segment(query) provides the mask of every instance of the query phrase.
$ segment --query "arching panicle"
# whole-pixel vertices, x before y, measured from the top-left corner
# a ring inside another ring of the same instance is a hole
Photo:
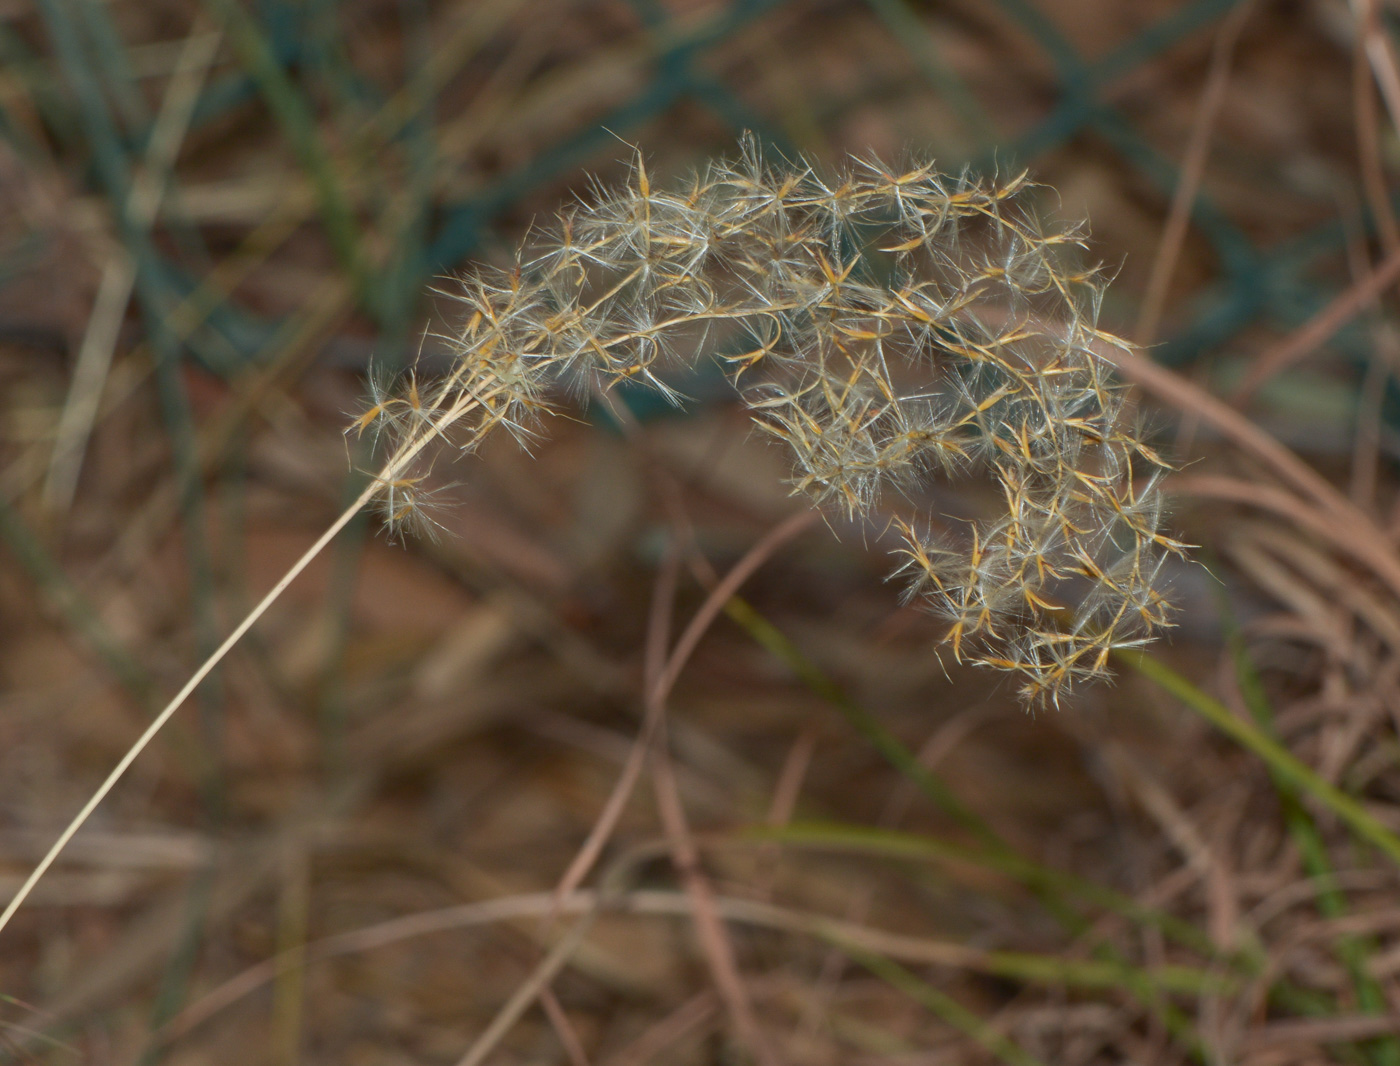
[[[737,160],[713,164],[673,190],[655,187],[639,155],[627,184],[570,208],[520,248],[512,270],[480,270],[462,283],[463,327],[446,338],[455,356],[453,370],[430,396],[410,377],[403,395],[381,396],[351,428],[410,439],[444,412],[471,408],[455,431],[468,449],[498,424],[523,437],[531,432],[549,380],[561,379],[584,389],[641,380],[679,404],[664,371],[704,351],[718,351],[760,426],[793,453],[793,490],[865,517],[888,491],[908,493],[931,476],[983,475],[999,485],[1007,510],[939,543],[904,522],[901,567],[911,598],[949,621],[946,642],[958,659],[1020,674],[1026,699],[1052,702],[1079,682],[1104,676],[1109,650],[1141,644],[1170,620],[1158,587],[1164,555],[1184,548],[1162,533],[1157,473],[1166,465],[1124,417],[1122,396],[1094,352],[1094,345],[1126,343],[1097,327],[1104,277],[1074,258],[1086,241],[1081,228],[1039,218],[1025,173],[998,182],[941,174],[929,161],[896,168],[868,156],[831,175],[803,161],[769,160],[748,137]],[[417,483],[408,478],[392,498],[403,521]]]

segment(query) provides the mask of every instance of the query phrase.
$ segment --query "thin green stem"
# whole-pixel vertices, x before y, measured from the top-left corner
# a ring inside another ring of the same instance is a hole
[[[1042,1062],[970,1009],[892,960],[874,953],[845,949],[855,961],[932,1012],[945,1022],[964,1033],[1009,1066],[1045,1066]]]
[[[1137,649],[1128,649],[1115,652],[1118,659],[1178,699],[1233,740],[1262,759],[1275,777],[1321,804],[1347,825],[1357,837],[1371,844],[1392,861],[1400,866],[1400,839],[1368,812],[1356,799],[1329,783],[1257,727],[1233,714],[1226,706],[1156,659]]]
[[[1271,777],[1279,794],[1287,826],[1299,850],[1306,873],[1318,885],[1317,906],[1324,919],[1335,920],[1343,917],[1348,909],[1345,895],[1336,885],[1326,846],[1318,827],[1301,801],[1296,787],[1272,772]],[[1273,735],[1273,710],[1260,677],[1250,657],[1241,632],[1227,612],[1225,619],[1227,637],[1241,695],[1259,727]],[[1366,1013],[1381,1014],[1387,1011],[1385,993],[1367,969],[1374,945],[1361,937],[1344,935],[1337,938],[1334,949],[1350,975],[1358,1006]],[[1371,1042],[1368,1048],[1377,1066],[1400,1066],[1400,1041],[1390,1037]]]

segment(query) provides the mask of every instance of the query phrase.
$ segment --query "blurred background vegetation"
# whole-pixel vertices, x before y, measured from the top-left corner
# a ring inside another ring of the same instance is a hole
[[[1202,552],[1174,581],[1179,627],[1154,660],[1052,713],[1026,714],[1009,685],[936,655],[941,626],[897,603],[883,529],[830,523],[761,549],[805,504],[788,498],[783,455],[754,435],[719,373],[702,367],[681,385],[697,401],[678,413],[623,394],[630,415],[566,396],[533,455],[504,439],[434,473],[445,536],[396,545],[366,516],[317,561],[135,766],[0,938],[0,1062],[673,1063],[1400,1063],[1400,556],[1396,178],[1400,9],[1366,0],[0,0],[0,897],[6,899],[161,703],[363,485],[368,459],[346,435],[372,367],[433,366],[454,323],[451,276],[478,258],[504,265],[530,227],[597,183],[622,180],[638,145],[655,181],[675,180],[753,131],[776,150],[830,165],[852,152],[1035,176],[1048,213],[1092,220],[1095,256],[1117,269],[1103,324],[1142,344],[1143,418],[1176,461],[1174,526]],[[639,731],[673,615],[701,636],[652,733]],[[712,586],[757,544],[761,566],[737,599]],[[971,514],[997,504],[974,484],[952,485],[934,503]]]

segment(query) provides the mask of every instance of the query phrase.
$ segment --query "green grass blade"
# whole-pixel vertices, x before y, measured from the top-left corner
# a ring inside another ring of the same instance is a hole
[[[973,835],[981,846],[979,862],[995,868],[1030,888],[1065,927],[1082,932],[1085,919],[1064,901],[1069,898],[1077,898],[1142,923],[1153,925],[1192,949],[1209,954],[1214,950],[1209,940],[1198,928],[1141,905],[1109,889],[1050,869],[1023,856],[955,796],[941,778],[920,763],[915,754],[803,654],[790,639],[740,597],[735,597],[725,606],[726,613],[758,643],[781,660],[809,689],[837,709],[860,735],[937,806]],[[975,853],[969,848],[961,853],[966,857]]]
[[[1322,778],[1260,729],[1237,717],[1223,704],[1159,661],[1136,649],[1118,651],[1118,659],[1178,699],[1233,740],[1262,759],[1276,778],[1321,804],[1348,826],[1356,837],[1369,843],[1396,864],[1400,866],[1400,840],[1366,810],[1358,801]]]
[[[1045,1064],[952,997],[924,981],[896,962],[871,953],[848,949],[852,958],[874,974],[925,1007],[949,1025],[963,1032],[1009,1066],[1045,1066]]]
[[[1271,773],[1282,804],[1285,820],[1301,855],[1306,873],[1318,884],[1317,907],[1324,918],[1335,921],[1347,913],[1346,897],[1336,885],[1324,842],[1316,824],[1301,801],[1296,787]],[[1340,936],[1335,944],[1336,953],[1349,973],[1359,1008],[1366,1014],[1385,1014],[1389,1008],[1384,992],[1368,970],[1368,963],[1375,946],[1359,936]],[[1242,634],[1232,618],[1225,613],[1225,627],[1240,692],[1255,721],[1272,736],[1274,715],[1261,679],[1249,655]],[[1400,1066],[1400,1041],[1389,1037],[1370,1042],[1368,1048],[1377,1066]]]
[[[374,307],[359,229],[332,159],[319,134],[311,106],[278,61],[275,52],[256,21],[234,0],[203,0],[211,11],[223,24],[239,58],[258,87],[302,167],[308,172],[316,193],[327,237],[342,268],[347,271],[368,307]]]

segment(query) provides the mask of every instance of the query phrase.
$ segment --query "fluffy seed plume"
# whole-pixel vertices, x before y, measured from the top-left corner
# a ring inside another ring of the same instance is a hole
[[[983,476],[1000,487],[1005,513],[934,535],[904,520],[900,567],[910,598],[949,622],[945,641],[957,659],[1016,673],[1028,702],[1055,702],[1078,683],[1105,676],[1111,651],[1143,644],[1170,621],[1158,585],[1164,557],[1184,547],[1161,532],[1160,457],[1143,442],[1094,347],[1127,343],[1096,327],[1105,278],[1076,264],[1082,232],[1037,218],[1025,175],[998,182],[941,174],[931,164],[897,168],[863,157],[831,176],[804,163],[768,162],[750,139],[736,161],[715,163],[675,189],[655,188],[639,156],[627,185],[570,208],[518,250],[513,268],[478,270],[462,282],[463,325],[451,336],[452,370],[430,388],[414,377],[392,396],[380,393],[350,431],[385,433],[398,442],[397,484],[415,486],[406,469],[429,437],[448,437],[469,450],[496,426],[528,437],[554,381],[606,388],[625,380],[644,382],[679,403],[663,372],[708,350],[718,353],[761,427],[793,453],[793,489],[854,516],[869,516],[882,493],[908,493],[931,476]],[[394,520],[410,518],[416,494],[404,490],[388,506]]]

